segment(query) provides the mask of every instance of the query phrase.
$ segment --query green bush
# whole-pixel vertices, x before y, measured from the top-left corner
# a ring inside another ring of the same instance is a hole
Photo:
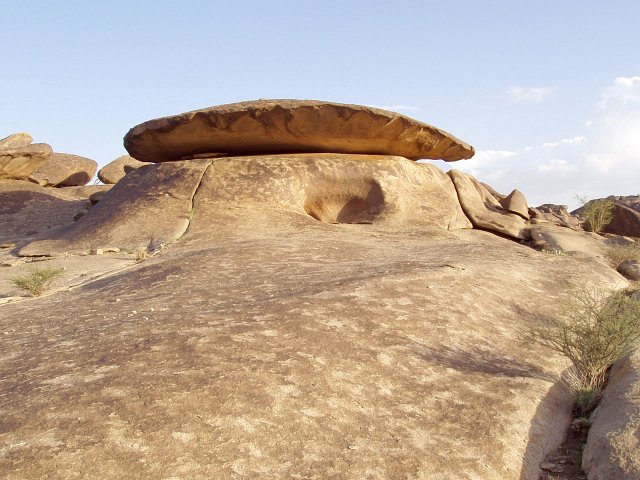
[[[604,199],[598,199],[600,200],[595,200],[585,203],[584,208],[584,215],[586,218],[586,225],[590,231],[598,234],[602,233],[603,229],[610,223],[613,217],[613,208],[615,204],[614,200]]]
[[[32,267],[27,275],[14,278],[11,280],[14,285],[24,290],[29,292],[34,296],[38,296],[45,292],[52,281],[62,273],[63,269],[49,268],[36,269]]]
[[[572,291],[561,304],[559,314],[551,319],[547,319],[547,323],[529,329],[531,339],[565,356],[573,363],[574,379],[569,383],[578,401],[587,403],[600,392],[605,382],[608,369],[619,359],[635,350],[640,336],[640,303],[622,292],[613,292],[600,288],[590,287]]]

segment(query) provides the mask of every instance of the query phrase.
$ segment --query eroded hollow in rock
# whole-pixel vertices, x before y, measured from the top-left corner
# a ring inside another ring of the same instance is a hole
[[[304,208],[307,213],[317,220],[327,223],[354,223],[366,224],[375,223],[385,210],[386,205],[383,191],[379,183],[373,179],[344,179],[328,178],[308,188]]]

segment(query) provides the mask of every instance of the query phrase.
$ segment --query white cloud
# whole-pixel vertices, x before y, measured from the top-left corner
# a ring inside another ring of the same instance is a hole
[[[539,165],[537,169],[539,173],[540,172],[545,173],[554,172],[569,172],[578,170],[578,166],[570,163],[568,161],[560,159],[552,159],[546,163]]]
[[[640,76],[635,76],[631,77],[619,77],[615,79],[613,83],[605,88],[601,94],[601,100],[598,102],[597,107],[602,110],[612,107],[614,105],[625,105],[632,103],[640,102]]]
[[[478,150],[471,159],[462,161],[456,163],[455,168],[465,171],[474,175],[478,174],[478,172],[492,164],[517,155],[517,152],[508,150],[493,150],[489,149],[487,150]]]
[[[511,86],[506,91],[507,99],[514,103],[529,102],[540,102],[551,95],[555,91],[555,87],[533,87]]]
[[[552,142],[542,143],[542,147],[553,148],[563,145],[577,145],[584,144],[587,140],[585,136],[574,136],[576,137],[562,139],[556,142]],[[525,151],[527,148],[525,146]]]
[[[409,105],[396,104],[396,105],[381,106],[377,105],[368,105],[369,107],[398,112],[404,111],[415,112],[419,111],[421,109],[417,106]]]

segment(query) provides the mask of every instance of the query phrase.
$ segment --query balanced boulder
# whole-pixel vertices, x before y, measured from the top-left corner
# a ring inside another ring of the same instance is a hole
[[[127,174],[143,166],[151,164],[148,162],[141,162],[128,155],[123,155],[114,160],[99,170],[98,175],[99,180],[105,184],[115,184]]]
[[[131,129],[124,139],[125,148],[132,156],[141,161],[160,162],[193,158],[298,153],[348,153],[404,156],[409,159],[439,159],[454,161],[472,157],[475,149],[445,131],[394,112],[363,106],[307,100],[259,100],[218,106],[148,121]]]
[[[10,179],[25,180],[43,164],[48,160],[52,153],[52,148],[46,144],[30,144],[32,145],[0,148],[0,179]]]
[[[50,158],[33,173],[29,176],[29,180],[42,186],[80,186],[85,185],[92,179],[96,172],[98,165],[96,161],[80,156],[63,153],[53,153]]]

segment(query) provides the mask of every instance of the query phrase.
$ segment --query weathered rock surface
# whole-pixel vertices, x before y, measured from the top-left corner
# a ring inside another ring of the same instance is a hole
[[[188,225],[195,231],[205,231],[242,224],[247,228],[265,223],[293,227],[318,223],[377,223],[389,225],[420,224],[447,230],[473,227],[459,206],[453,183],[445,173],[433,165],[416,163],[400,157],[338,154],[301,154],[192,160],[152,165],[131,173],[115,185],[95,207],[72,228],[56,237],[33,243],[19,252],[24,255],[58,255],[71,252],[80,253],[104,246],[117,247],[132,250],[171,242],[184,233]]]
[[[223,479],[242,478],[393,478],[513,480],[536,479],[543,454],[560,443],[570,418],[571,398],[557,382],[565,364],[553,356],[517,341],[529,315],[551,307],[556,294],[568,285],[587,281],[610,282],[620,276],[600,263],[546,255],[483,231],[429,229],[417,224],[331,224],[316,221],[285,227],[274,208],[247,218],[239,201],[237,223],[212,225],[202,214],[208,194],[197,192],[193,225],[179,242],[137,266],[77,288],[0,307],[0,331],[5,332],[0,356],[1,432],[0,477],[70,479],[81,471],[85,479],[158,478]],[[259,165],[248,161],[242,175],[256,175]]]
[[[9,148],[17,148],[26,146],[32,143],[33,139],[28,133],[23,132],[19,132],[8,136],[0,140],[0,149]]]
[[[99,170],[98,177],[104,184],[115,184],[128,173],[151,163],[147,162],[141,162],[128,155],[124,155],[117,158]]]
[[[69,253],[86,253],[99,248],[117,247],[128,250],[153,250],[180,237],[189,225],[189,212],[192,206],[192,198],[203,174],[210,162],[193,160],[152,166],[148,169],[133,172],[109,190],[101,202],[92,207],[88,214],[84,215],[69,229],[30,244],[21,249],[20,253],[27,256],[48,255],[63,255]],[[114,201],[105,201],[110,197]]]
[[[100,190],[93,193],[89,196],[89,200],[92,205],[94,205],[99,202],[110,189],[111,188],[107,188]],[[112,187],[112,185],[104,185],[104,187]]]
[[[611,371],[610,378],[600,403],[592,418],[592,424],[583,456],[582,464],[589,480],[636,480],[640,478],[640,354],[636,354],[618,362]]]
[[[475,227],[503,234],[517,239],[526,239],[530,237],[526,221],[519,215],[506,211],[494,196],[479,182],[473,177],[460,171],[453,169],[448,172],[454,183],[462,209]]]
[[[509,212],[517,214],[524,218],[526,220],[530,220],[529,209],[526,198],[523,193],[516,189],[514,189],[510,194],[503,198],[499,200],[500,205]]]
[[[539,221],[541,220],[565,227],[580,230],[580,219],[568,212],[566,205],[544,204],[529,210],[532,217]]]
[[[29,180],[42,186],[81,186],[85,185],[92,179],[96,172],[98,165],[96,161],[81,156],[63,153],[52,153],[49,159],[37,169],[34,173],[29,176]]]
[[[5,179],[10,179],[25,180],[43,164],[48,160],[52,153],[51,147],[46,144],[32,144],[24,146],[0,148],[0,180]]]
[[[604,232],[625,236],[640,237],[640,212],[621,204],[617,204],[613,207],[611,223],[604,227]]]
[[[634,281],[640,280],[640,262],[633,260],[629,259],[624,261],[617,266],[617,271],[627,278]]]
[[[540,249],[554,252],[577,253],[592,257],[605,258],[606,252],[606,243],[603,238],[596,234],[589,232],[577,231],[551,224],[533,225],[530,230],[532,240],[535,246]]]
[[[160,162],[207,156],[236,156],[299,153],[341,153],[403,156],[410,159],[440,159],[452,161],[470,158],[474,153],[474,148],[442,130],[394,112],[363,106],[307,100],[259,100],[218,106],[148,121],[131,129],[124,139],[125,148],[132,156],[141,161]]]
[[[76,214],[88,207],[87,195],[77,191],[77,187],[55,189],[42,187],[38,185],[27,181],[11,180],[0,180],[0,242],[18,242],[26,238],[52,230],[71,223]]]

